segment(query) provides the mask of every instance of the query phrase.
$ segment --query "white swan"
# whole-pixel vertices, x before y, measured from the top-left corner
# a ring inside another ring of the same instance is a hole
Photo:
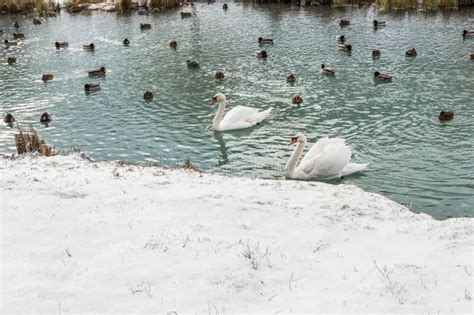
[[[225,95],[221,93],[217,93],[208,103],[213,104],[218,103],[219,105],[218,109],[213,121],[212,129],[216,131],[222,131],[240,129],[248,128],[253,126],[259,123],[269,116],[272,109],[272,107],[264,111],[259,111],[259,109],[248,107],[242,106],[238,106],[229,111],[224,117],[224,113],[226,104],[226,99]]]
[[[303,134],[299,133],[291,139],[289,145],[297,143],[296,148],[288,161],[285,168],[285,177],[295,179],[330,179],[345,176],[364,170],[368,164],[361,164],[351,163],[351,148],[346,144],[344,139],[338,138],[323,138],[317,141],[303,158],[298,166],[297,164],[299,159],[303,152],[306,142],[306,138]]]

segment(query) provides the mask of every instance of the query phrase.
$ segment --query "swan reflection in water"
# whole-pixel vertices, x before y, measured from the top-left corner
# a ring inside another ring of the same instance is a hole
[[[228,154],[225,141],[224,142],[223,134],[220,132],[214,132],[214,137],[217,141],[219,146],[220,156],[219,154],[218,166],[220,166],[228,164],[229,160],[228,158]]]

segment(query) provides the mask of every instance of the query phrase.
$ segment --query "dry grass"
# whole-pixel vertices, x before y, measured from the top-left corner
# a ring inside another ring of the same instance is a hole
[[[53,9],[55,3],[43,0],[0,0],[0,7],[1,11],[4,11],[10,13],[20,13],[31,12],[35,10],[40,14],[49,11],[49,9]]]
[[[184,162],[180,167],[180,168],[189,169],[196,171],[199,169],[198,166],[194,165],[190,157],[187,157]]]
[[[14,136],[18,155],[30,152],[37,152],[41,155],[46,156],[51,156],[56,155],[56,152],[46,143],[44,139],[39,137],[34,127],[30,123],[28,132],[24,130],[19,126],[18,131]]]
[[[460,0],[423,0],[420,4],[415,0],[375,0],[376,5],[378,9],[383,11],[386,10],[403,10],[416,9],[418,8],[426,10],[438,10],[438,8],[450,9],[454,8],[458,8]]]
[[[150,9],[159,8],[171,8],[178,7],[180,2],[179,0],[151,0],[149,3],[149,5]]]

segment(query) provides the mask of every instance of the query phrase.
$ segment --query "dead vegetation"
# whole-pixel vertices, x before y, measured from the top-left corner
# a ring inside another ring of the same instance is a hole
[[[184,162],[182,166],[182,168],[186,169],[190,169],[196,171],[198,170],[198,167],[192,163],[192,161],[190,157],[187,157]]]
[[[15,142],[18,154],[22,154],[32,152],[37,152],[41,155],[46,156],[52,156],[57,154],[52,148],[52,147],[48,145],[44,139],[39,137],[34,127],[30,123],[28,131],[26,131],[22,128],[18,126],[18,133],[14,133]]]

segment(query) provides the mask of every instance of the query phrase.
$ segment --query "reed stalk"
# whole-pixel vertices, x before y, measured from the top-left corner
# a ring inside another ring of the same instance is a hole
[[[20,127],[18,127],[18,133],[14,134],[15,142],[18,154],[22,154],[30,152],[37,152],[41,155],[46,156],[52,156],[56,154],[52,148],[48,145],[44,139],[39,137],[34,127],[30,123],[28,132],[24,130]]]
[[[178,0],[150,0],[149,5],[150,9],[159,8],[173,8],[179,6],[180,1]]]
[[[132,10],[132,1],[130,0],[121,0],[122,12],[130,12],[128,11]]]
[[[449,9],[458,8],[460,5],[458,0],[438,0],[438,7],[445,8],[445,9]],[[471,1],[471,5],[473,4]]]

